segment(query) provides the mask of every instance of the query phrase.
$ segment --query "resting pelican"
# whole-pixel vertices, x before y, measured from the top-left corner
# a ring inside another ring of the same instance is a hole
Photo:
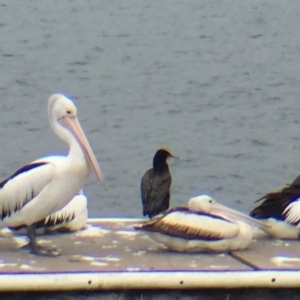
[[[92,150],[77,118],[77,111],[76,107],[71,100],[60,94],[55,94],[50,97],[48,101],[48,115],[50,124],[54,132],[63,140],[69,144],[69,154],[66,156],[54,156],[39,159],[21,168],[8,178],[0,183],[0,217],[3,221],[3,224],[9,227],[27,226],[29,241],[29,245],[33,254],[42,255],[55,255],[51,251],[43,250],[36,242],[35,225],[38,222],[67,205],[83,186],[92,170],[94,171],[106,190],[107,189],[103,175]]]
[[[44,219],[42,223],[37,223],[37,227],[39,226],[44,227],[46,231],[59,231],[63,232],[74,231],[80,230],[86,226],[88,216],[87,203],[87,199],[81,190],[67,205],[60,210],[52,214],[45,219]]]
[[[151,218],[156,215],[168,209],[169,208],[170,196],[171,177],[168,165],[166,161],[170,157],[177,158],[168,151],[164,149],[159,149],[154,156],[153,161],[153,168],[146,171],[142,178],[141,183],[141,196],[143,208],[143,215],[146,216],[147,215]]]
[[[188,207],[176,207],[171,209],[140,226],[135,226],[135,229],[143,231],[156,241],[163,244],[173,251],[184,252],[221,252],[245,249],[250,243],[252,239],[252,230],[251,226],[257,226],[263,229],[267,226],[248,216],[217,203],[210,197],[206,195],[200,195],[189,200]]]
[[[82,190],[64,207],[60,210],[48,216],[44,219],[36,223],[36,228],[41,228],[46,232],[59,231],[63,232],[76,231],[81,229],[85,227],[88,216],[87,203],[87,199]],[[17,227],[11,227],[8,229],[15,230],[20,230],[23,226]]]
[[[266,221],[264,222],[270,226],[266,231],[269,235],[275,238],[288,239],[299,239],[300,235],[300,176],[298,176],[292,183],[281,190],[275,192],[271,192],[266,194],[255,202],[264,201],[251,211],[250,215],[255,218]]]

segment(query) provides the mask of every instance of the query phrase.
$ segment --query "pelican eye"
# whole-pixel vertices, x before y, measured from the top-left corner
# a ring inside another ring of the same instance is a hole
[[[209,203],[212,203],[214,201],[210,200],[209,199]]]
[[[71,114],[71,110],[67,110],[67,112],[66,110],[67,114]]]

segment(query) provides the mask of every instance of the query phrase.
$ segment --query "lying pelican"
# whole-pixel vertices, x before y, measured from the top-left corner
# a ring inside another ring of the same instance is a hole
[[[87,199],[82,190],[64,207],[60,210],[48,216],[44,219],[36,223],[36,229],[40,228],[46,232],[59,231],[63,232],[76,231],[81,229],[85,227],[87,220],[88,216],[87,203]],[[11,227],[8,229],[15,230],[20,230],[23,226],[17,227]]]
[[[103,175],[92,150],[77,118],[77,111],[76,107],[71,100],[60,94],[55,94],[50,97],[48,101],[48,115],[50,124],[54,132],[63,140],[69,144],[69,154],[66,156],[56,156],[41,158],[21,168],[8,178],[0,183],[0,218],[5,226],[10,227],[26,226],[29,239],[29,244],[32,253],[39,255],[54,255],[53,251],[42,249],[37,245],[36,240],[35,228],[37,223],[67,205],[83,186],[92,170],[95,172],[99,180],[104,186],[105,190],[107,189]]]
[[[37,227],[39,226],[44,227],[46,231],[63,231],[61,232],[75,231],[85,228],[88,216],[87,203],[87,199],[81,190],[67,205],[60,210],[52,214],[45,219],[37,223]]]
[[[143,231],[147,234],[154,240],[163,244],[173,251],[184,252],[220,252],[245,249],[250,243],[252,239],[252,230],[251,226],[257,226],[262,229],[266,227],[264,224],[241,213],[216,203],[212,198],[206,195],[200,195],[189,200],[188,207],[177,207],[171,209],[140,226],[135,226],[135,229]]]
[[[266,194],[255,202],[264,201],[251,211],[250,215],[255,218],[266,221],[264,222],[270,226],[265,230],[269,235],[275,238],[288,239],[299,239],[300,235],[300,176],[298,176],[291,184],[281,190],[275,192],[271,192]]]

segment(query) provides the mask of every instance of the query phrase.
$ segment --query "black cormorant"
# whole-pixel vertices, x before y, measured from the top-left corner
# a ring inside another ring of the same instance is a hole
[[[141,183],[141,196],[143,208],[143,215],[146,216],[147,215],[151,218],[156,215],[168,209],[170,201],[170,196],[171,176],[167,162],[168,157],[178,158],[165,149],[159,149],[154,156],[153,161],[153,168],[146,171],[142,178]]]

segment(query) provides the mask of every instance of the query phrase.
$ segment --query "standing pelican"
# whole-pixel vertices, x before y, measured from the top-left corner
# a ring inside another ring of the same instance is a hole
[[[55,255],[50,250],[48,251],[37,245],[35,229],[37,223],[67,205],[83,186],[92,170],[95,172],[99,180],[104,186],[105,190],[107,189],[103,175],[94,154],[82,129],[77,118],[77,111],[76,107],[72,101],[64,96],[59,94],[55,94],[50,97],[48,101],[48,113],[49,121],[53,131],[63,140],[69,145],[69,154],[66,156],[54,156],[39,159],[21,168],[8,178],[0,183],[0,217],[6,226],[11,227],[26,226],[29,239],[29,245],[33,254],[42,255]]]
[[[142,178],[141,183],[141,196],[143,208],[143,215],[146,216],[147,215],[151,218],[156,215],[169,208],[170,198],[170,191],[171,181],[172,181],[167,161],[169,157],[177,158],[168,151],[164,149],[159,149],[154,156],[153,161],[153,168],[146,171]]]
[[[252,239],[252,230],[251,226],[257,226],[264,229],[265,225],[258,221],[248,216],[217,203],[210,197],[206,195],[200,195],[189,200],[188,207],[176,207],[169,210],[140,226],[135,226],[135,229],[140,230],[148,234],[154,240],[163,244],[173,251],[184,252],[220,252],[245,249],[250,243]]]
[[[265,231],[274,238],[291,239],[299,239],[300,235],[300,176],[298,176],[291,184],[276,192],[269,192],[255,202],[262,201],[258,206],[251,211],[250,215],[255,218],[264,220],[270,227]]]

